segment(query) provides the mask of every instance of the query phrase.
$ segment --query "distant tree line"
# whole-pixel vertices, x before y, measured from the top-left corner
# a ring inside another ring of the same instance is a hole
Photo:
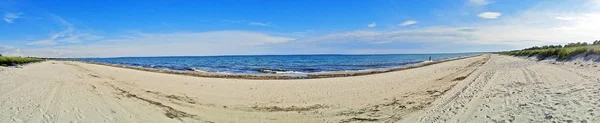
[[[600,40],[597,40],[593,41],[593,43],[589,44],[587,42],[583,42],[569,43],[563,46],[561,45],[546,45],[539,47],[541,46],[536,46],[528,48],[522,49],[525,50],[533,50],[546,49],[559,48],[574,47],[585,46],[596,45],[600,45]]]

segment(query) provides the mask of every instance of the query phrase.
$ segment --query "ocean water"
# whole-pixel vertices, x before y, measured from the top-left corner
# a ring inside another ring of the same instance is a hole
[[[360,55],[262,55],[240,56],[183,56],[161,57],[129,57],[107,58],[82,58],[76,59],[82,61],[124,65],[129,66],[135,66],[160,69],[164,69],[184,71],[213,72],[236,74],[297,74],[323,72],[348,71],[398,67],[403,65],[419,63],[428,60],[430,55],[434,61],[450,58],[473,55],[480,53],[452,53],[450,54],[394,54]]]

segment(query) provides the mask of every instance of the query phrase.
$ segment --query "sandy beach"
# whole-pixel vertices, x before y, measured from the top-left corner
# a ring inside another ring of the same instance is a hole
[[[384,73],[359,76],[311,79],[275,80],[259,80],[210,78],[160,73],[70,61],[49,61],[25,65],[21,68],[7,67],[0,67],[0,122],[197,122],[408,122],[583,122],[600,122],[600,67],[595,63],[567,62],[563,63],[543,62],[508,56],[486,54],[479,56],[445,62],[417,68]]]

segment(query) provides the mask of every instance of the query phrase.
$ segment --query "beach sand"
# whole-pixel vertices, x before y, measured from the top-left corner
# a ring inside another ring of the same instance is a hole
[[[359,76],[315,79],[269,80],[259,80],[208,78],[159,73],[77,62],[59,61],[50,61],[25,65],[21,68],[0,67],[0,122],[238,122],[500,122],[504,121],[515,122],[569,122],[600,122],[600,68],[594,67],[595,63],[584,66],[579,65],[538,62],[514,57],[488,54],[416,68],[392,72]]]

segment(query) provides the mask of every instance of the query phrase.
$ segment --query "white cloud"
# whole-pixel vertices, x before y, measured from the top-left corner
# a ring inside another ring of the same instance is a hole
[[[417,23],[418,22],[413,20],[409,20],[404,22],[398,25],[402,26],[405,26],[412,25]]]
[[[600,0],[590,0],[590,2],[589,0],[587,4],[590,4],[596,7],[596,8],[600,7]]]
[[[556,19],[561,20],[570,21],[568,20],[573,20],[574,18],[573,17],[569,17],[557,16]]]
[[[149,56],[172,55],[214,55],[267,54],[268,45],[284,43],[294,40],[294,38],[275,36],[255,32],[241,31],[213,31],[209,32],[172,33],[145,33],[129,34],[125,37],[107,38],[91,44],[84,44],[64,46],[60,46],[32,49],[23,50],[22,54],[28,56],[59,57],[104,57],[127,56]]]
[[[14,48],[8,46],[4,46],[0,45],[0,54],[5,55],[7,54],[4,54],[8,52],[12,49]]]
[[[308,36],[300,36],[283,33],[276,35],[245,31],[227,31],[156,33],[122,34],[124,37],[111,37],[100,39],[94,43],[69,44],[69,46],[54,46],[39,48],[14,48],[3,52],[15,52],[19,49],[17,54],[29,56],[64,57],[101,57],[134,56],[187,55],[220,55],[279,54],[327,53],[331,54],[344,53],[411,53],[444,52],[487,51],[509,50],[533,46],[534,45],[565,44],[570,42],[598,40],[600,21],[600,9],[577,7],[579,11],[566,11],[558,8],[569,10],[572,6],[565,7],[547,6],[534,6],[534,7],[503,16],[499,13],[495,21],[478,21],[468,24],[449,26],[436,26],[412,28],[402,28],[398,30],[384,30],[368,29],[334,33],[330,34],[313,36],[317,33],[321,33],[324,31],[317,31]],[[374,21],[369,27],[376,27]],[[575,4],[559,4],[567,6]],[[239,24],[248,24],[246,21]],[[52,42],[61,43],[57,40]]]
[[[572,12],[566,13],[560,10],[544,9],[536,9],[538,8],[524,11],[517,15],[513,16],[508,16],[497,21],[485,21],[478,23],[467,25],[446,27],[442,26],[418,28],[414,29],[388,30],[384,31],[362,30],[352,31],[333,34],[311,38],[309,41],[314,42],[322,42],[341,43],[345,42],[373,44],[387,44],[385,45],[413,43],[436,45],[447,45],[451,44],[468,45],[491,45],[506,46],[503,50],[509,50],[515,47],[521,48],[535,45],[564,44],[573,42],[598,40],[600,32],[597,28],[600,27],[600,11]],[[557,16],[566,17],[570,18],[565,18],[557,19]],[[565,21],[560,19],[570,19],[570,21]],[[454,49],[464,49],[458,47]]]
[[[21,56],[21,50],[12,46],[6,46],[0,45],[0,54],[2,54],[2,56]]]
[[[477,15],[477,16],[481,18],[488,19],[496,19],[503,14],[500,13],[498,12],[484,12]]]
[[[5,22],[9,23],[13,23],[15,19],[22,18],[19,16],[23,13],[5,13],[4,18],[3,18]]]
[[[370,27],[371,28],[376,26],[376,23],[374,22],[369,24],[368,23],[368,27]]]
[[[259,26],[270,26],[270,24],[269,23],[257,22],[249,22],[248,25]]]
[[[468,0],[469,2],[470,3],[476,5],[480,5],[481,6],[490,4],[492,3],[488,0]]]
[[[405,42],[409,41],[414,42],[425,42],[452,41],[459,41],[468,40],[469,32],[459,30],[467,28],[460,28],[438,27],[432,27],[430,28],[411,29],[405,30],[385,31],[381,31],[361,30],[349,32],[333,34],[322,36],[309,39],[311,41],[328,41],[341,42],[339,41],[348,42],[357,42],[355,41],[364,42],[369,42],[377,44],[396,42]]]

